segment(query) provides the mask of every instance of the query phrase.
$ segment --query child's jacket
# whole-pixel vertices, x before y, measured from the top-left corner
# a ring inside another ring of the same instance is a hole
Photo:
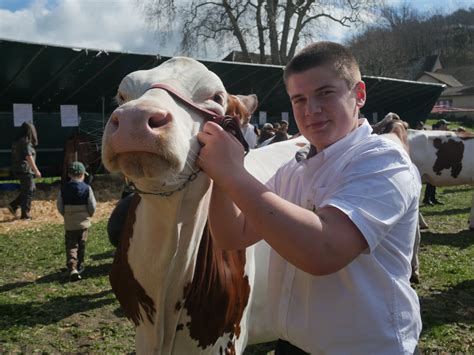
[[[88,229],[91,225],[91,218],[95,211],[96,207],[96,200],[91,187],[83,181],[79,181],[72,179],[62,187],[57,200],[57,205],[58,211],[64,216],[64,225],[66,231],[79,230]]]

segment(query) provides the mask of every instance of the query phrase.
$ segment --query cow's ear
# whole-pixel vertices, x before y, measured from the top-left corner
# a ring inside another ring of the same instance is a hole
[[[256,95],[254,94],[250,94],[252,95],[237,95],[237,96],[239,99],[247,109],[251,115],[252,114],[253,114],[257,108],[258,106],[258,99]]]

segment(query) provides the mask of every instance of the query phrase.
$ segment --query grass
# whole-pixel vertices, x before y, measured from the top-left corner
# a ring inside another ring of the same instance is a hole
[[[106,221],[101,221],[93,225],[90,231],[86,258],[87,266],[82,282],[69,283],[64,272],[65,257],[62,225],[47,224],[35,229],[26,230],[0,235],[0,352],[45,353],[71,352],[78,353],[129,353],[134,351],[134,331],[132,325],[124,316],[110,288],[107,276],[111,265],[113,249],[106,236]],[[420,255],[421,263],[421,284],[416,286],[422,307],[423,330],[419,346],[423,353],[473,353],[474,345],[474,232],[467,230],[467,222],[473,188],[468,186],[438,188],[437,196],[445,202],[445,206],[421,207],[422,211],[430,227],[429,231],[423,232]],[[272,343],[249,347],[245,354],[264,354],[272,348]]]
[[[422,240],[420,254],[420,260],[422,283],[415,288],[420,298],[423,324],[423,331],[420,343],[421,349],[431,352],[445,351],[452,352],[473,353],[474,347],[474,232],[467,229],[467,222],[472,195],[474,188],[466,186],[437,188],[437,196],[445,202],[445,206],[422,206],[421,211],[430,226],[430,231],[422,233]]]
[[[63,229],[62,225],[46,225],[40,229],[30,230],[0,236],[2,270],[0,280],[0,352],[18,352],[29,353],[38,351],[50,353],[55,352],[130,352],[134,350],[133,337],[133,327],[125,318],[110,288],[107,275],[111,264],[113,250],[106,236],[106,222],[100,222],[91,227],[87,249],[87,265],[82,282],[70,283],[64,270],[65,260]]]

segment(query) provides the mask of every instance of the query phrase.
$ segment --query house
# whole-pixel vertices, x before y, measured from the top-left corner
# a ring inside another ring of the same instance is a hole
[[[423,68],[423,71],[418,71],[414,80],[421,82],[444,84],[445,88],[441,94],[432,112],[449,114],[450,116],[458,118],[463,117],[469,117],[474,119],[474,66],[463,66],[447,68],[443,68],[438,56],[428,56],[412,63],[418,64],[411,67],[413,74],[417,68]],[[435,61],[432,57],[436,57]]]

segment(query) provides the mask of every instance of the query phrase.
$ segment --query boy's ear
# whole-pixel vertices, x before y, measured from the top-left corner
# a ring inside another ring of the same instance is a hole
[[[356,94],[356,103],[358,108],[360,108],[364,106],[366,101],[366,86],[364,82],[363,81],[359,81],[361,82],[357,83],[355,88]]]

